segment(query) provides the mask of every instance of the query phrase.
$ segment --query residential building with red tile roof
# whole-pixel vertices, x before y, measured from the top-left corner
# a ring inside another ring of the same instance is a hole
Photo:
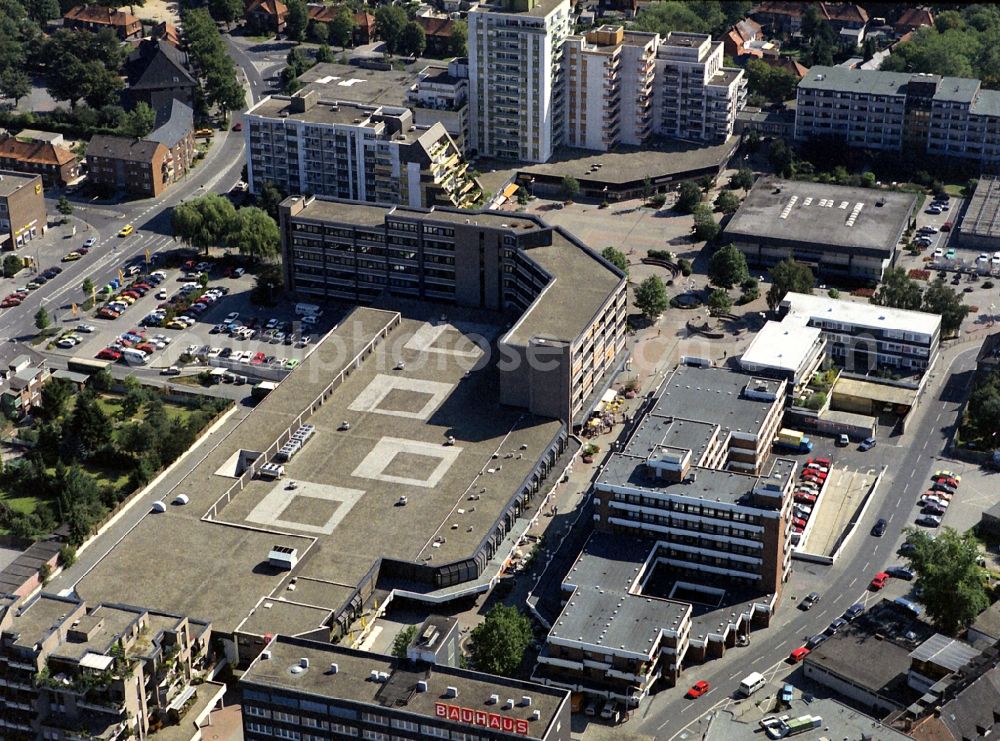
[[[77,178],[79,174],[79,159],[67,148],[43,141],[20,141],[12,136],[0,142],[0,168],[25,173],[33,173],[41,176],[44,184],[49,187],[63,186]]]
[[[268,31],[278,34],[284,31],[286,17],[288,12],[287,6],[279,0],[249,0],[245,10],[245,17],[251,30]]]
[[[130,13],[119,9],[113,9],[98,5],[80,5],[72,8],[64,14],[64,27],[72,29],[81,29],[95,32],[106,29],[114,30],[122,41],[140,36],[142,32],[142,26],[140,20]]]
[[[432,57],[440,57],[451,56],[451,35],[453,24],[452,19],[446,15],[431,12],[417,15],[416,21],[424,29],[426,40],[426,55]]]
[[[342,8],[346,8],[353,16],[355,23],[352,42],[355,46],[370,43],[375,37],[375,20],[372,14],[365,12],[354,12],[348,6],[335,4],[329,5],[310,2],[307,6],[308,17],[311,22],[328,23],[333,22]]]
[[[924,26],[934,27],[934,17],[930,9],[921,7],[906,8],[898,20],[893,25],[894,32],[901,35],[915,30]]]
[[[801,30],[802,19],[810,6],[816,5],[822,18],[828,21],[837,33],[844,29],[856,29],[865,27],[868,22],[868,13],[856,3],[837,3],[785,2],[774,0],[767,0],[751,10],[752,17],[772,34],[783,33],[795,33]]]

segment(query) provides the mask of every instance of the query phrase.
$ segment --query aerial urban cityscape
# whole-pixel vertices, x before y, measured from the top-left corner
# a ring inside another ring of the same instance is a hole
[[[0,0],[0,471],[0,741],[290,741],[365,740],[712,741],[976,741],[1000,733],[1000,122],[1000,4],[702,0]]]

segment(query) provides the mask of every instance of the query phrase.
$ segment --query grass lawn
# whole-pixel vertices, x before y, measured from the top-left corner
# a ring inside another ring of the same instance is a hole
[[[4,492],[0,492],[0,500],[12,508],[15,512],[28,513],[34,512],[39,504],[39,500],[35,497],[29,496],[11,496]]]
[[[964,184],[951,183],[945,185],[944,190],[948,195],[955,197],[962,197],[964,192]]]

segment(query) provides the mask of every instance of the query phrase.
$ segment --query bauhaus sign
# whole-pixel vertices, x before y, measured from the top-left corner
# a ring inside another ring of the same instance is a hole
[[[435,715],[440,718],[499,731],[524,735],[529,734],[529,724],[527,720],[511,718],[503,715],[435,701]]]

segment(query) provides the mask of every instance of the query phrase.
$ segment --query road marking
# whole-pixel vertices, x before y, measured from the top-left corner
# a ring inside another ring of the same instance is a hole
[[[879,545],[876,545],[873,550],[873,556],[875,552],[876,554],[879,548]]]
[[[786,645],[789,641],[791,639],[786,639],[786,640],[776,646],[777,649],[779,649]]]
[[[853,587],[853,586],[857,581],[858,580],[856,576],[850,583],[849,586],[849,588]]]
[[[764,656],[759,656],[758,658],[754,659],[751,663],[751,665],[757,664],[759,662],[764,659]]]
[[[894,512],[892,513],[891,513],[888,519],[888,522],[892,522],[894,516]]]
[[[741,672],[736,672],[729,677],[729,680],[735,679],[740,673]]]
[[[828,611],[828,609],[826,609],[817,615],[818,618],[822,618]]]
[[[915,476],[916,470],[917,469],[912,469],[911,472],[910,477],[911,479]]]
[[[864,570],[868,570],[870,566],[870,559],[865,565],[863,568]]]
[[[901,504],[901,495],[897,500],[897,505],[895,506],[899,507]]]

